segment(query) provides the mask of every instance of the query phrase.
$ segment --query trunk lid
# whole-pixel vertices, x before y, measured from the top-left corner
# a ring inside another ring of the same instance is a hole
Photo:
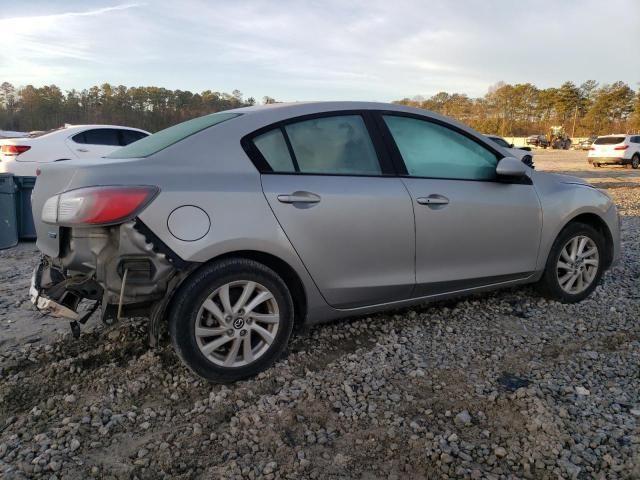
[[[76,169],[73,165],[68,165],[72,162],[59,162],[46,167],[43,167],[41,173],[37,178],[34,189],[32,193],[32,213],[37,236],[37,246],[43,253],[52,257],[58,257],[60,249],[60,227],[42,222],[41,217],[42,209],[46,200],[55,195],[68,189],[67,187],[70,183],[75,173]]]

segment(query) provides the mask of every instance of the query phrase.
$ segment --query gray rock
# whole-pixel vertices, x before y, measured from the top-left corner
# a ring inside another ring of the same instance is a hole
[[[494,454],[499,458],[505,457],[507,454],[507,450],[504,448],[499,446],[494,449]]]
[[[575,389],[576,394],[580,396],[588,396],[590,395],[590,391],[587,389],[581,386],[576,386]]]
[[[470,415],[468,411],[464,410],[457,414],[454,419],[454,423],[458,426],[461,427],[465,427],[471,425],[472,421],[471,415]]]

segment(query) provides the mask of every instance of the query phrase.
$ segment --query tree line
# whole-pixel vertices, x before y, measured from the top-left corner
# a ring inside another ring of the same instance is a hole
[[[252,98],[244,99],[242,93],[236,89],[230,93],[207,90],[196,94],[186,90],[171,90],[155,86],[139,87],[113,86],[107,83],[82,90],[70,90],[63,92],[57,85],[48,85],[40,87],[29,85],[17,88],[7,81],[0,85],[0,129],[22,131],[45,130],[60,127],[66,123],[75,124],[115,124],[135,127],[154,132],[185,120],[211,113],[255,104],[256,100]],[[264,103],[273,103],[273,99],[265,96]]]
[[[590,80],[578,85],[569,81],[564,83],[559,87],[541,89],[530,83],[520,84],[508,84],[500,82],[490,87],[486,95],[479,98],[471,98],[464,94],[440,92],[426,99],[422,97],[405,98],[396,102],[402,104],[432,110],[457,119],[482,132],[510,136],[519,136],[548,133],[551,126],[562,126],[570,136],[582,136],[640,132],[640,91],[636,92],[628,85],[621,81],[610,84],[599,85],[596,81]]]
[[[462,93],[440,92],[428,98],[419,97],[405,98],[396,102],[438,112],[455,118],[483,132],[511,136],[517,136],[548,132],[550,126],[561,125],[570,136],[630,132],[640,132],[640,92],[636,92],[624,82],[600,85],[592,79],[579,85],[567,81],[559,87],[541,89],[530,83],[516,84],[497,83],[481,98],[472,98]],[[114,86],[107,83],[79,91],[74,89],[63,92],[57,85],[16,87],[7,81],[0,85],[0,129],[24,131],[45,130],[59,127],[66,123],[75,124],[118,124],[141,128],[153,132],[188,119],[214,112],[255,104],[256,100],[251,97],[245,99],[240,91],[234,90],[230,93],[206,90],[196,94],[187,90],[171,90],[155,86],[138,87]],[[274,103],[274,99],[267,96],[262,99],[262,103]]]

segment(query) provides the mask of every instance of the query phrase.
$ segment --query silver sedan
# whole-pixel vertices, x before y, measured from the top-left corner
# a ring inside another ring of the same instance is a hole
[[[184,122],[114,152],[101,161],[75,160],[44,166],[32,198],[42,262],[33,274],[32,300],[43,312],[70,319],[76,335],[89,316],[78,312],[78,303],[88,299],[107,324],[125,317],[149,317],[150,342],[154,344],[165,321],[178,355],[195,373],[211,381],[227,382],[251,376],[273,364],[285,349],[294,325],[315,323],[469,293],[535,282],[544,294],[561,302],[578,302],[590,294],[620,253],[618,218],[612,199],[581,179],[534,171],[483,135],[451,119],[426,111],[392,104],[335,102],[258,106],[218,113]]]

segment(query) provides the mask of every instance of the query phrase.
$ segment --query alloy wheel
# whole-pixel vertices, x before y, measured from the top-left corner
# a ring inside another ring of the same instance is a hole
[[[587,236],[583,235],[579,235],[570,239],[562,249],[558,259],[556,269],[558,282],[561,288],[566,292],[573,295],[579,294],[587,289],[593,282],[597,274],[599,266],[599,253],[598,248],[594,240]]]
[[[272,292],[264,286],[256,282],[240,280],[227,283],[216,289],[202,304],[196,317],[195,338],[200,351],[207,359],[217,365],[230,368],[245,366],[255,361],[268,351],[274,341],[279,328],[280,316],[278,305]]]

